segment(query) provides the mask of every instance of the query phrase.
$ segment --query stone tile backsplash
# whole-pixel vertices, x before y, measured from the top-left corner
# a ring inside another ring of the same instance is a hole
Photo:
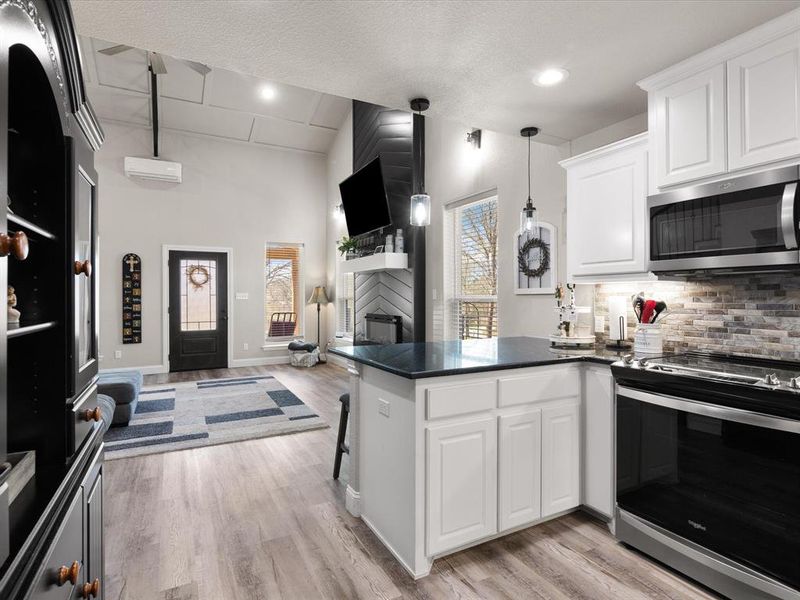
[[[800,274],[764,274],[760,275],[743,275],[682,282],[655,282],[602,284],[594,286],[594,315],[606,317],[605,333],[597,335],[599,341],[606,342],[608,335],[608,297],[613,296],[624,296],[629,299],[636,292],[644,290],[646,297],[664,300],[669,308],[658,318],[664,330],[664,350],[696,350],[792,360],[800,360]],[[628,340],[633,341],[636,319],[631,306],[628,312]]]

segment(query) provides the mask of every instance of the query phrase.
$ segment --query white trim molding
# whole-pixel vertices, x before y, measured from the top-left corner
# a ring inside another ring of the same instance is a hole
[[[287,356],[282,356],[264,357],[252,358],[234,359],[229,361],[229,367],[233,368],[271,365],[278,364],[286,364],[290,363],[290,357],[287,350]]]
[[[146,366],[136,367],[102,368],[98,371],[101,374],[112,372],[125,372],[140,371],[143,375],[162,374],[168,372],[168,368],[165,368],[164,365],[150,365]]]
[[[227,285],[228,307],[227,332],[228,343],[227,358],[227,368],[234,367],[232,357],[234,347],[233,326],[235,315],[233,271],[233,264],[234,256],[232,247],[226,247],[162,244],[162,301],[161,305],[162,333],[162,368],[164,373],[169,372],[169,264],[169,251],[210,252],[223,253],[227,255]]]

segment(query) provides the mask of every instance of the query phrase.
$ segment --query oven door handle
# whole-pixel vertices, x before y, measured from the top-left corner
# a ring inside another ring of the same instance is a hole
[[[617,395],[646,403],[713,418],[793,433],[800,433],[800,421],[735,408],[727,407],[690,400],[667,395],[655,394],[622,386],[617,386]]]
[[[795,200],[798,182],[792,182],[785,185],[781,203],[781,226],[785,247],[788,249],[796,249],[798,246],[796,231],[797,228],[795,220]]]

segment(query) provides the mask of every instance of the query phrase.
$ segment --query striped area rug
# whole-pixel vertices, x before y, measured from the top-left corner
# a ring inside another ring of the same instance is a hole
[[[110,428],[105,436],[106,460],[157,453],[278,435],[328,427],[326,423],[296,396],[272,376],[265,375],[148,386],[142,388],[134,416],[127,426]]]

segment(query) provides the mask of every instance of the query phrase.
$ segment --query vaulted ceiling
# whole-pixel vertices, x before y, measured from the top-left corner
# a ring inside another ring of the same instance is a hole
[[[167,73],[158,76],[159,110],[159,126],[165,129],[244,142],[322,153],[326,153],[350,107],[351,100],[213,67],[209,73],[202,75],[182,61],[163,55]],[[152,121],[147,53],[143,50],[135,48],[109,56],[97,52],[116,44],[82,36],[81,43],[88,94],[100,119],[151,128]],[[269,89],[271,98],[264,98],[263,89]]]
[[[433,101],[429,114],[454,120],[466,125],[515,134],[525,125],[541,126],[539,141],[560,143],[646,111],[646,95],[635,86],[637,81],[799,6],[797,0],[608,0],[428,1],[404,0],[257,1],[159,0],[71,0],[78,32],[302,87],[397,108],[407,108],[408,99],[425,94]],[[552,66],[569,69],[570,79],[555,88],[540,88],[531,84],[533,71]]]

